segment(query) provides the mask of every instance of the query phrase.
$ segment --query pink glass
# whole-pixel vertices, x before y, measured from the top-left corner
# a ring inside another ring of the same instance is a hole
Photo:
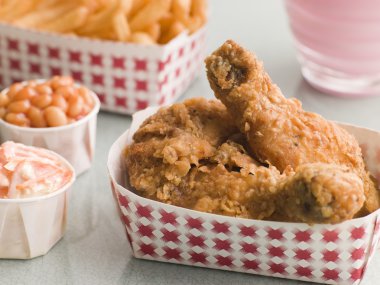
[[[294,35],[299,60],[301,64],[303,77],[314,87],[330,94],[345,96],[359,96],[380,95],[380,0],[286,0],[286,6],[289,17],[290,25]]]

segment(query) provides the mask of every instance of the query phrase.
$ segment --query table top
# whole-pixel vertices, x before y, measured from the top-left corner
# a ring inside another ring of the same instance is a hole
[[[67,232],[62,240],[45,256],[26,261],[14,260],[0,260],[0,284],[126,284],[130,285],[145,284],[253,284],[259,285],[270,284],[311,284],[302,282],[192,267],[140,260],[133,258],[121,223],[118,216],[107,176],[106,161],[109,148],[119,135],[129,127],[131,121],[130,117],[101,112],[98,118],[96,155],[91,169],[79,177],[73,188],[73,194],[70,202]],[[212,51],[226,39],[233,39],[253,51],[263,60],[267,71],[288,97],[295,97],[302,101],[305,109],[319,113],[329,119],[341,121],[380,130],[380,98],[346,99],[327,96],[313,89],[302,79],[285,13],[283,1],[210,0],[211,15],[209,26],[208,51]],[[208,85],[204,71],[179,100],[197,96],[212,98],[212,93]],[[378,252],[369,267],[362,285],[376,284],[380,278],[380,255]]]

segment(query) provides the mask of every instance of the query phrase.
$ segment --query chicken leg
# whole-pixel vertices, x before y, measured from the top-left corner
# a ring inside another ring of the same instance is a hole
[[[355,138],[336,124],[325,119],[319,115],[304,111],[301,104],[298,100],[285,98],[278,87],[272,83],[268,75],[264,70],[262,64],[254,55],[230,40],[229,40],[205,60],[210,87],[215,91],[215,96],[223,102],[234,119],[241,132],[245,134],[255,158],[264,163],[267,162],[282,171],[288,168],[294,169],[305,164],[314,163],[324,163],[345,166],[362,179],[366,198],[362,213],[372,212],[380,207],[380,197],[375,185],[366,169],[360,148]]]

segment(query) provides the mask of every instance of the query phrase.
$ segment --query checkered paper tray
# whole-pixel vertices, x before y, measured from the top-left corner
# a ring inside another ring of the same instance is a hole
[[[205,27],[191,35],[183,33],[166,45],[145,46],[128,43],[95,40],[71,36],[65,36],[23,29],[5,24],[0,24],[0,88],[6,88],[13,82],[39,78],[48,78],[54,75],[71,75],[77,82],[85,85],[98,94],[102,109],[125,114],[131,114],[148,106],[154,106],[172,103],[183,93],[194,79],[201,66],[204,54],[205,40]]]
[[[108,159],[108,166],[112,188],[133,254],[137,258],[255,274],[329,284],[359,284],[374,253],[380,236],[380,214],[379,210],[366,217],[355,219],[334,225],[317,224],[312,226],[302,223],[270,222],[229,217],[199,212],[161,203],[140,197],[124,187],[126,170],[123,161],[125,145],[132,143],[132,136],[144,119],[156,112],[158,108],[149,108],[134,115],[132,125],[111,147]],[[380,133],[370,130],[348,125],[342,125],[359,140],[369,169],[375,176],[380,176]]]

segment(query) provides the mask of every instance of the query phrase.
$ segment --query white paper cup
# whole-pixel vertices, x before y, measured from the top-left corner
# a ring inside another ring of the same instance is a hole
[[[10,124],[0,119],[0,142],[2,143],[9,140],[27,145],[45,148],[53,151],[59,154],[69,161],[78,175],[90,168],[93,158],[95,150],[97,115],[99,111],[100,105],[99,99],[94,92],[89,91],[95,103],[94,107],[90,113],[83,118],[71,124],[58,127],[38,128],[22,127]],[[2,91],[1,93],[8,93],[8,88]],[[37,82],[44,82],[44,80],[37,80]]]
[[[55,153],[48,151],[61,161],[65,167],[73,173],[71,180],[60,189],[47,195],[29,198],[11,199],[0,199],[0,258],[15,259],[30,259],[47,253],[63,236],[66,228],[67,212],[69,196],[72,184],[75,180],[75,171],[67,160]]]
[[[350,220],[337,224],[316,224],[312,226],[302,223],[279,222],[237,218],[200,212],[154,201],[137,195],[127,187],[125,179],[127,171],[124,162],[124,151],[126,146],[132,143],[133,135],[143,121],[156,112],[158,108],[150,108],[134,114],[131,128],[121,135],[111,147],[108,157],[108,167],[112,189],[133,255],[137,258],[217,269],[328,284],[359,284],[376,250],[380,235],[380,210],[364,217]],[[363,128],[340,124],[356,137],[362,146],[368,169],[375,174],[380,173],[380,165],[376,158],[376,153],[380,153],[380,133]]]

